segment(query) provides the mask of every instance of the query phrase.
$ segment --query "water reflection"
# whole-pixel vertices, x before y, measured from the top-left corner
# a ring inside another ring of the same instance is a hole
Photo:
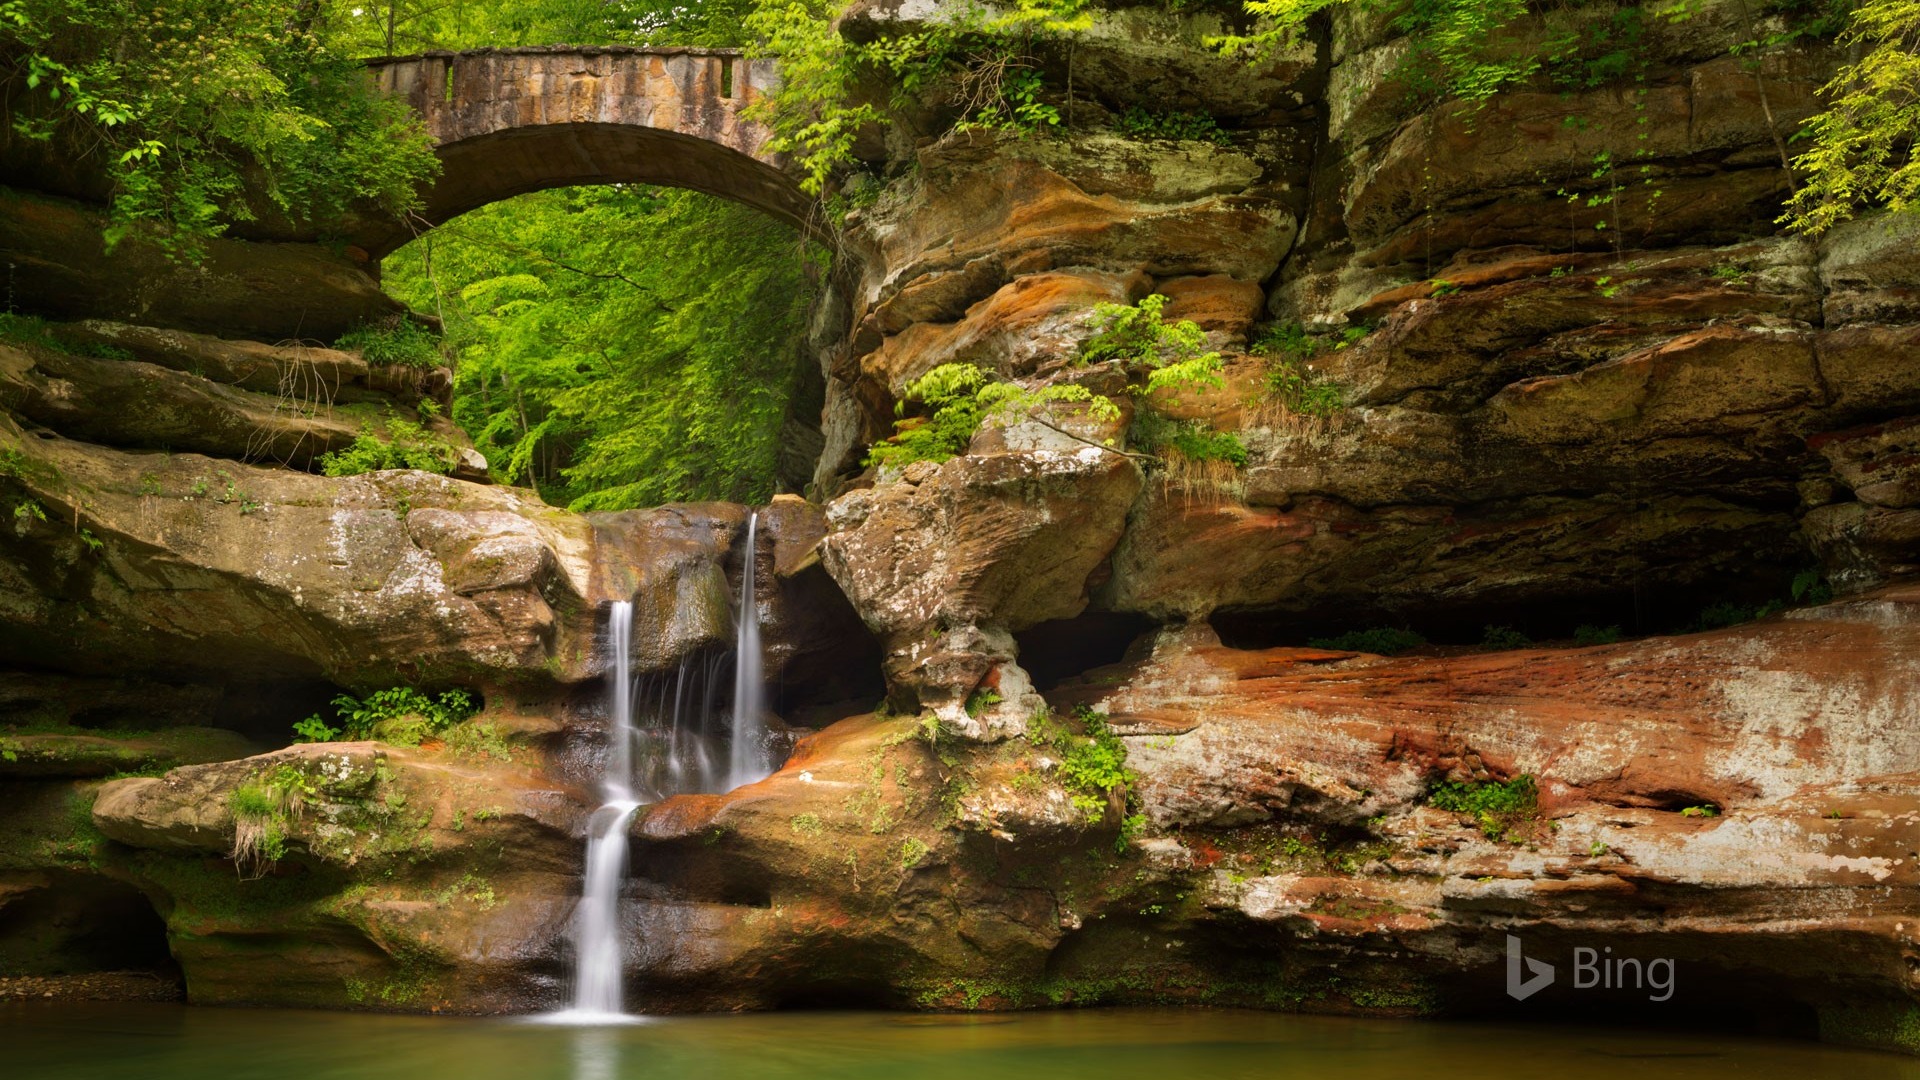
[[[620,1075],[621,1049],[620,1033],[616,1028],[600,1027],[580,1027],[571,1029],[573,1040],[573,1066],[572,1080],[613,1080]]]

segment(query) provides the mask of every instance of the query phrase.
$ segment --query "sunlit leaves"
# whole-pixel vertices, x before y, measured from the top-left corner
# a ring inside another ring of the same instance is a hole
[[[1844,66],[1824,89],[1830,108],[1807,121],[1805,132],[1812,146],[1794,160],[1805,181],[1780,220],[1795,230],[1817,234],[1852,216],[1859,206],[1879,204],[1895,210],[1920,209],[1920,0],[1868,0],[1856,13],[1840,41],[1858,51],[1859,61]]]

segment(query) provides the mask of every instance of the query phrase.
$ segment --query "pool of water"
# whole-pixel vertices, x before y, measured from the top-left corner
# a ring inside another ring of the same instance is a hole
[[[621,1027],[563,1027],[518,1021],[132,1004],[28,1004],[0,1006],[0,1075],[10,1078],[185,1080],[532,1080],[868,1078],[875,1080],[1136,1080],[1232,1079],[1405,1080],[1416,1078],[1550,1077],[1556,1080],[1734,1077],[1743,1080],[1920,1080],[1920,1059],[1797,1042],[1587,1028],[1329,1018],[1221,1010],[1097,1010],[975,1016],[814,1012],[663,1018]]]

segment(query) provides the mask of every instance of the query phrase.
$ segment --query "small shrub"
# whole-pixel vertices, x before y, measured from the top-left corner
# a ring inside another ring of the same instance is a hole
[[[1085,363],[1119,362],[1144,365],[1149,369],[1145,385],[1135,391],[1149,396],[1162,390],[1217,389],[1224,386],[1222,356],[1208,348],[1204,331],[1193,320],[1164,321],[1163,312],[1168,298],[1155,293],[1134,305],[1098,304],[1091,316],[1098,330],[1081,345],[1079,359]]]
[[[1573,638],[1577,646],[1591,646],[1611,644],[1618,642],[1623,637],[1621,628],[1617,625],[1610,625],[1603,627],[1590,624],[1582,624],[1574,630]]]
[[[334,347],[339,350],[358,352],[368,364],[377,366],[396,365],[412,367],[434,367],[444,362],[437,337],[429,330],[410,319],[400,318],[385,324],[364,326],[345,334],[336,341]]]
[[[1348,327],[1336,335],[1311,336],[1299,322],[1271,324],[1254,343],[1251,351],[1269,358],[1266,380],[1266,396],[1293,413],[1319,418],[1330,417],[1346,407],[1346,395],[1343,387],[1316,374],[1310,361],[1323,353],[1344,349],[1364,338],[1373,328],[1365,324]]]
[[[1827,580],[1824,570],[1816,567],[1801,571],[1791,580],[1790,593],[1793,602],[1818,605],[1830,602],[1834,595],[1831,585]]]
[[[452,472],[458,458],[458,451],[454,446],[429,434],[419,425],[395,418],[386,424],[391,440],[381,438],[366,427],[347,448],[323,454],[318,461],[326,476],[341,477],[388,470],[413,469],[444,475]]]
[[[1136,417],[1130,435],[1135,446],[1149,453],[1165,457],[1175,455],[1192,462],[1224,462],[1236,468],[1244,467],[1248,460],[1248,449],[1237,433],[1217,431],[1199,420],[1174,420],[1152,410],[1142,410]]]
[[[1072,801],[1091,824],[1105,817],[1110,792],[1130,787],[1136,780],[1135,774],[1127,768],[1125,746],[1107,725],[1107,715],[1079,705],[1076,709],[1076,718],[1084,725],[1086,736],[1084,740],[1073,740],[1067,747],[1060,769],[1060,775],[1069,788],[1075,791]]]
[[[1169,110],[1152,111],[1136,106],[1130,108],[1115,121],[1116,130],[1133,137],[1207,141],[1219,145],[1227,145],[1231,140],[1227,133],[1221,129],[1216,119],[1206,113]]]
[[[471,695],[463,690],[450,690],[433,697],[406,686],[377,691],[363,699],[343,693],[332,700],[339,728],[328,725],[316,713],[295,725],[294,731],[301,741],[319,741],[378,739],[398,745],[414,746],[430,735],[442,735],[471,718],[480,708]],[[470,742],[482,742],[487,737],[477,732],[468,737]]]
[[[1680,812],[1682,816],[1696,818],[1710,818],[1719,816],[1719,808],[1712,804],[1702,804],[1683,808]]]
[[[342,733],[341,729],[329,726],[316,714],[296,723],[293,727],[296,743],[328,742],[337,739]]]
[[[1350,631],[1336,636],[1309,639],[1309,646],[1333,650],[1370,653],[1388,656],[1396,655],[1427,644],[1426,638],[1416,632],[1403,629],[1382,627]]]
[[[1537,820],[1539,791],[1532,775],[1523,774],[1507,781],[1446,782],[1435,786],[1428,794],[1428,804],[1438,809],[1474,817],[1484,835],[1491,839],[1513,841],[1524,839],[1529,827]]]
[[[969,696],[965,704],[965,712],[969,718],[977,718],[995,706],[1001,703],[1002,697],[998,692],[991,690],[978,690]]]
[[[909,385],[895,412],[904,418],[896,421],[894,436],[871,447],[863,464],[898,469],[917,461],[942,462],[965,452],[982,423],[990,417],[1012,422],[1054,403],[1084,403],[1092,415],[1104,419],[1117,419],[1120,412],[1111,400],[1072,383],[1029,388],[997,380],[974,364],[943,364]],[[911,402],[930,410],[926,416],[904,417]]]
[[[1482,646],[1500,649],[1514,649],[1526,647],[1534,643],[1528,634],[1507,626],[1489,625],[1483,628]]]
[[[902,841],[899,857],[902,871],[911,870],[922,862],[929,851],[928,845],[923,841],[914,837],[909,837]]]

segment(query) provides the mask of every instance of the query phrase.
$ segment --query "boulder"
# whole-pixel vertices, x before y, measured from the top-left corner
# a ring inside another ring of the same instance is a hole
[[[1016,674],[1010,632],[1078,614],[1087,604],[1089,580],[1113,550],[1141,481],[1139,471],[1128,457],[1093,445],[961,456],[940,464],[914,463],[897,480],[844,496],[829,506],[822,559],[869,629],[885,642],[889,684],[899,705],[916,701],[935,708],[950,728],[976,735],[1017,729],[1025,702],[1024,674]],[[969,699],[986,689],[1000,694],[1000,703],[985,722]],[[1009,681],[1003,691],[985,683],[996,670]]]

